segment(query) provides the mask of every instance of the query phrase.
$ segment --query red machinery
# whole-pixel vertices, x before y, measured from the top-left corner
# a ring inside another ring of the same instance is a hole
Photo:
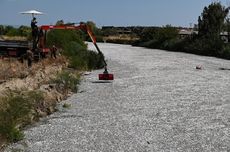
[[[39,29],[46,33],[44,34],[46,35],[47,31],[50,30],[54,29],[67,30],[82,30],[86,32],[88,34],[97,50],[100,55],[103,55],[98,46],[96,42],[96,39],[91,29],[88,25],[84,23],[80,23],[80,24],[76,26],[77,25],[42,25]],[[103,74],[99,74],[99,80],[112,80],[114,79],[113,74],[109,74],[107,70],[107,64],[103,57],[104,67],[105,70],[104,70]],[[40,37],[40,39],[39,48],[43,51],[41,52],[46,52],[49,50],[45,48],[45,46],[46,36],[44,37]]]

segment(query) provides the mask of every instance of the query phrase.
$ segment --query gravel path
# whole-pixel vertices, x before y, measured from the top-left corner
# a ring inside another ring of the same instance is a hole
[[[127,45],[105,44],[98,44],[108,60],[109,68],[109,72],[114,73],[115,79],[112,83],[99,83],[96,75],[104,70],[94,71],[85,77],[80,87],[80,92],[63,102],[71,104],[71,108],[63,108],[60,104],[59,111],[26,130],[25,132],[26,136],[25,140],[8,147],[6,151],[18,150],[31,152],[83,152],[94,151],[111,152],[115,151],[124,152],[178,151],[185,152],[201,151],[230,152],[230,70],[222,70],[219,68],[230,68],[230,61],[209,57],[205,57],[182,53],[168,52],[167,51],[146,49]],[[195,69],[196,65],[202,65],[204,69],[200,70]],[[90,48],[94,49],[93,44],[89,44]]]

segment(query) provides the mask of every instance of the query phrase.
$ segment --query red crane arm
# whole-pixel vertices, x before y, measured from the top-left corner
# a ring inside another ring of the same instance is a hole
[[[45,31],[45,32],[49,30],[55,29],[66,30],[82,30],[86,32],[87,32],[87,33],[92,41],[94,45],[99,53],[99,54],[103,56],[103,54],[100,50],[96,42],[96,39],[91,29],[88,25],[84,23],[80,23],[80,24],[76,26],[74,25],[43,25],[39,28],[41,29]],[[105,60],[103,59],[104,65],[106,69],[107,64]]]
[[[49,30],[55,29],[66,30],[82,30],[86,32],[87,32],[87,33],[92,41],[97,50],[102,57],[103,55],[103,54],[100,50],[98,46],[97,47],[96,39],[91,29],[88,25],[84,23],[80,23],[80,24],[76,26],[74,25],[43,25],[39,28],[44,31],[45,31],[45,33]],[[104,67],[105,71],[104,70],[103,74],[99,74],[99,80],[113,80],[113,74],[109,74],[107,70],[107,64],[103,56]]]
[[[96,39],[91,29],[87,24],[81,23],[81,24],[77,26],[69,25],[43,25],[40,27],[41,29],[46,31],[49,30],[53,29],[68,30],[84,30],[90,37],[93,43],[96,44]]]

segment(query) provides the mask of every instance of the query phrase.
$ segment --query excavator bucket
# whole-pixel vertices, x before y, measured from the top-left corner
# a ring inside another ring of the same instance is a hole
[[[114,80],[114,78],[113,74],[110,74],[107,69],[107,66],[103,67],[106,69],[104,70],[103,74],[99,74],[98,77],[99,75],[99,80]],[[106,64],[106,63],[104,60],[105,64]]]
[[[105,73],[101,74],[99,74],[99,80],[114,80],[114,78],[113,74]]]

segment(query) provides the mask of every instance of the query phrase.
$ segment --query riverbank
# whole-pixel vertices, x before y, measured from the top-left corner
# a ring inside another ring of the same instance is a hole
[[[41,61],[37,63],[33,63],[32,67],[28,69],[26,62],[21,63],[15,59],[2,59],[1,63],[0,88],[0,98],[1,96],[0,104],[1,106],[0,111],[1,115],[0,119],[1,123],[0,128],[0,151],[7,143],[21,139],[21,131],[26,125],[39,121],[39,118],[44,117],[54,112],[56,104],[71,95],[71,91],[77,91],[77,86],[69,86],[78,84],[80,80],[80,72],[68,68],[68,63],[65,57],[60,56],[56,59],[52,59],[48,58]],[[27,110],[29,112],[22,115],[20,115]],[[19,112],[15,117],[14,114],[18,111]],[[24,106],[19,109],[24,102]],[[5,116],[9,117],[7,121]],[[18,131],[12,133],[15,129]],[[13,130],[9,130],[12,126]],[[18,107],[16,104],[19,103]],[[20,99],[22,100],[20,104]],[[14,118],[11,120],[12,116]],[[12,102],[13,104],[9,103]]]
[[[115,75],[115,80],[111,83],[97,83],[96,77],[101,70],[92,71],[89,75],[85,76],[79,87],[79,92],[63,102],[70,104],[72,106],[67,109],[60,107],[60,111],[54,113],[39,123],[25,130],[25,139],[6,148],[5,152],[19,151],[40,152],[75,151],[179,151],[227,151],[230,149],[229,144],[230,106],[229,102],[230,96],[229,91],[230,83],[229,70],[221,70],[220,68],[226,68],[230,67],[230,61],[209,57],[200,56],[184,53],[149,49],[127,45],[100,43],[98,45],[108,61],[108,70]],[[196,65],[202,65],[203,69],[196,69]],[[95,49],[93,44],[89,44],[89,49]]]

